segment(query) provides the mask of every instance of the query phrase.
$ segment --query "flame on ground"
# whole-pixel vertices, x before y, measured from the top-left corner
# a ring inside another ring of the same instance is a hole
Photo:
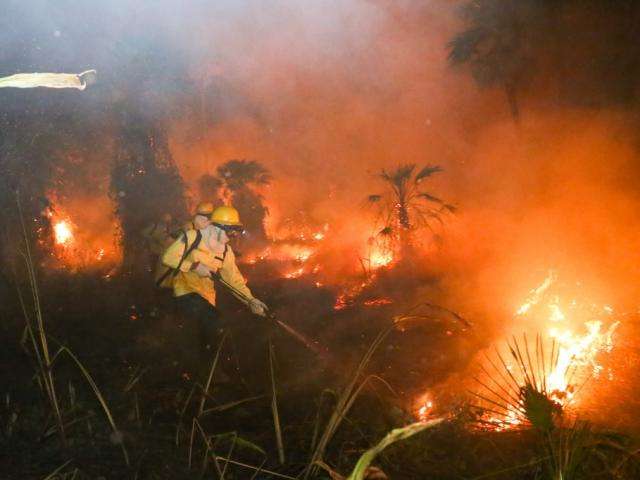
[[[561,409],[571,406],[576,407],[579,402],[576,398],[577,391],[589,378],[598,379],[603,368],[599,361],[599,353],[609,353],[613,347],[613,334],[620,323],[609,318],[615,313],[610,305],[599,306],[587,302],[583,303],[574,298],[567,304],[563,304],[559,295],[549,291],[558,282],[555,273],[551,271],[542,284],[531,291],[524,303],[516,309],[516,319],[523,322],[532,321],[535,328],[542,332],[541,340],[551,348],[551,364],[539,371],[538,376],[543,376],[538,381],[545,395]],[[524,421],[522,405],[505,405],[507,412],[503,415],[490,414],[485,417],[489,424],[495,424],[495,430],[504,430],[520,426]],[[526,383],[525,374],[511,365],[507,365],[508,374],[516,378],[520,387],[524,388]]]
[[[72,271],[95,268],[101,269],[112,268],[120,261],[120,253],[116,247],[114,240],[107,235],[94,235],[90,227],[84,228],[83,224],[65,210],[57,206],[46,210],[45,214],[52,226],[52,240],[48,239],[43,235],[44,229],[39,230],[39,242],[44,248],[48,248],[50,255],[46,263],[51,269],[66,269]]]
[[[433,396],[431,392],[427,392],[418,398],[413,409],[415,415],[419,421],[425,421],[432,415],[435,406],[435,402]]]
[[[527,420],[522,394],[531,385],[549,400],[550,404],[561,411],[567,407],[578,408],[583,399],[576,396],[585,382],[591,379],[599,380],[603,368],[601,354],[611,352],[613,345],[613,335],[620,322],[614,320],[614,309],[608,305],[602,306],[574,298],[564,302],[560,295],[551,290],[556,286],[557,276],[551,271],[541,285],[531,291],[527,298],[516,310],[515,319],[517,323],[515,328],[521,331],[532,330],[540,333],[533,347],[524,336],[524,343],[519,346],[516,339],[509,343],[509,351],[503,356],[498,352],[499,361],[494,362],[488,359],[494,373],[488,375],[486,387],[488,391],[484,393],[492,404],[482,418],[482,423],[496,432],[521,427]],[[518,397],[518,402],[512,401],[513,397]]]

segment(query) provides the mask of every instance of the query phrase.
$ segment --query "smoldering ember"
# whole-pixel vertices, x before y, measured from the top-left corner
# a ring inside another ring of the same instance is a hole
[[[3,0],[1,4],[0,95],[0,478],[64,480],[150,479],[541,479],[640,479],[640,227],[640,3],[623,0],[245,0],[105,0],[93,2]]]

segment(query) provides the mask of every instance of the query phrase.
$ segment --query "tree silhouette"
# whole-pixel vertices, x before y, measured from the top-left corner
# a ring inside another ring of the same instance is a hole
[[[272,178],[270,173],[265,167],[255,160],[230,160],[219,166],[216,170],[216,175],[203,175],[199,181],[201,193],[204,198],[211,198],[218,197],[223,203],[233,205],[239,212],[247,231],[249,242],[254,244],[266,242],[267,238],[264,223],[268,210],[264,204],[264,198],[255,188],[270,184]]]
[[[449,61],[453,66],[466,66],[480,87],[499,87],[505,92],[511,113],[515,121],[520,116],[522,99],[526,96],[554,93],[551,99],[563,104],[596,107],[615,105],[634,106],[638,98],[637,78],[640,71],[640,3],[629,0],[612,1],[608,0],[472,0],[464,4],[461,13],[466,25],[449,43]],[[541,90],[534,89],[540,80],[545,88]]]
[[[544,41],[549,31],[550,8],[561,3],[548,0],[478,0],[466,4],[462,9],[462,15],[467,23],[467,28],[455,36],[449,43],[449,61],[454,65],[468,65],[474,78],[479,85],[485,87],[497,86],[504,89],[512,117],[517,120],[520,114],[519,95],[536,71],[537,57],[534,48]]]
[[[123,123],[120,147],[111,174],[111,193],[116,203],[116,213],[120,219],[121,231],[121,242],[123,246],[123,270],[137,272],[143,267],[148,255],[142,235],[142,231],[148,224],[161,218],[167,212],[175,218],[187,218],[184,183],[171,156],[163,130],[152,126],[137,116],[133,115]]]

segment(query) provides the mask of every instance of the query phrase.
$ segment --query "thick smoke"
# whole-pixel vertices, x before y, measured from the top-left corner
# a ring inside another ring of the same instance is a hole
[[[150,2],[109,1],[82,5],[31,1],[9,1],[3,27],[2,74],[24,71],[80,71],[94,66],[100,73],[100,84],[85,92],[1,92],[7,122],[15,112],[27,112],[54,122],[84,122],[102,137],[87,160],[100,172],[110,172],[124,105],[149,123],[168,132],[169,149],[188,188],[191,204],[199,200],[198,179],[229,159],[255,159],[270,169],[275,181],[264,191],[269,209],[268,232],[277,236],[285,220],[302,212],[316,225],[330,224],[327,258],[341,268],[358,269],[357,257],[374,229],[363,205],[365,197],[383,187],[374,177],[380,169],[404,163],[439,164],[446,170],[433,182],[433,192],[459,207],[459,212],[440,229],[445,243],[423,261],[443,278],[441,291],[451,306],[486,319],[506,313],[551,268],[560,269],[590,285],[597,294],[618,301],[628,301],[636,294],[638,237],[633,222],[638,200],[634,185],[637,174],[637,141],[634,116],[627,111],[556,104],[530,90],[523,101],[519,123],[513,120],[503,91],[477,87],[465,68],[452,68],[447,61],[447,43],[464,25],[455,2],[301,1]],[[94,187],[94,199],[102,212],[108,196],[108,175],[82,177]],[[115,235],[111,216],[99,227],[102,235]],[[74,190],[60,185],[61,209]],[[70,126],[71,144],[89,148],[85,137],[74,137]]]

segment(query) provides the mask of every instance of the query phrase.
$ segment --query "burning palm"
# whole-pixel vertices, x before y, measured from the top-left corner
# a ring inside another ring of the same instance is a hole
[[[486,391],[478,395],[488,407],[482,421],[498,431],[527,424],[544,429],[552,428],[555,418],[561,415],[566,407],[576,406],[576,395],[588,379],[599,377],[603,368],[599,361],[599,353],[609,353],[613,346],[613,335],[620,322],[612,320],[613,310],[609,305],[602,306],[573,299],[564,303],[553,289],[557,279],[552,271],[542,284],[531,292],[526,300],[517,310],[516,319],[520,321],[533,322],[535,328],[542,333],[535,336],[535,341],[524,334],[521,340],[514,338],[507,343],[507,352],[501,353],[497,348],[494,359],[486,357],[487,367],[483,369],[485,377],[478,380]]]

